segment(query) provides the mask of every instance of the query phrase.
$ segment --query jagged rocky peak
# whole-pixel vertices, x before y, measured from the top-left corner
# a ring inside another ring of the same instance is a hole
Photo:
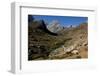
[[[57,20],[53,20],[49,25],[47,25],[48,30],[52,32],[56,33],[62,30],[63,28]]]

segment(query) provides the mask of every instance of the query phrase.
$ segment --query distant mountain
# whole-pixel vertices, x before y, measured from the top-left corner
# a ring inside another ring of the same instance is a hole
[[[47,29],[52,32],[56,33],[62,30],[64,27],[61,26],[58,21],[54,20],[47,26]]]

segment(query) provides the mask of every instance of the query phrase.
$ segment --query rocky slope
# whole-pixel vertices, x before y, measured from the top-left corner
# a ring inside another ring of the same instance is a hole
[[[55,59],[55,58],[59,59],[57,58],[87,58],[88,56],[88,41],[87,37],[88,39],[87,35],[88,37],[87,32],[88,32],[87,29],[87,24],[85,23],[82,24],[76,27],[66,31],[63,31],[63,35],[65,35],[62,37],[70,37],[71,39],[70,40],[65,42],[64,45],[63,45],[60,47],[56,49],[49,54],[49,58]]]

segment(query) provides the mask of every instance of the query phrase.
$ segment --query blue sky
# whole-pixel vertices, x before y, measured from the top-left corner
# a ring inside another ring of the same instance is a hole
[[[49,24],[50,23],[54,20],[57,20],[60,24],[60,25],[64,26],[71,25],[75,25],[75,26],[85,22],[88,22],[88,17],[84,17],[72,16],[54,16],[40,15],[33,15],[33,17],[37,20],[43,20],[47,23]]]

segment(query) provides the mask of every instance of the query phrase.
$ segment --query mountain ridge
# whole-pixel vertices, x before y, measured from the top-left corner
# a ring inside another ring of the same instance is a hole
[[[88,27],[87,23],[83,23],[76,27],[67,28],[61,29],[58,33],[58,30],[56,33],[47,28],[47,26],[43,20],[39,21],[35,21],[29,22],[28,31],[28,48],[29,46],[28,51],[28,60],[36,60],[51,59],[56,59],[69,58],[73,58],[71,59],[79,57],[80,58],[87,58],[87,50],[85,53],[86,57],[85,55],[84,57],[82,52],[84,51],[80,51],[82,47],[84,49],[86,48],[87,49],[88,44],[87,39],[87,35],[88,31],[87,30],[88,28],[87,25]],[[68,50],[71,51],[70,53],[64,52],[62,48],[63,45],[67,50],[65,50],[68,51]],[[78,50],[79,52],[77,53],[80,53],[76,55],[76,53],[74,56],[73,51],[74,50]],[[55,52],[56,51],[58,52]]]

